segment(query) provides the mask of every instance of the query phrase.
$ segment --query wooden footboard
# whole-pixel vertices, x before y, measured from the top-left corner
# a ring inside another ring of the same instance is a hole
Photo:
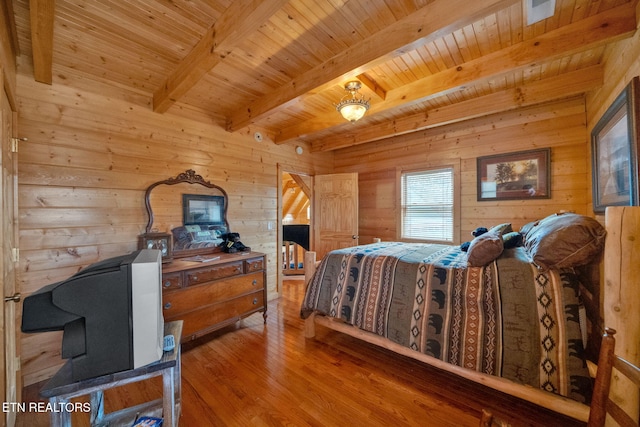
[[[449,364],[438,359],[402,346],[380,336],[364,331],[335,319],[313,313],[305,321],[305,338],[311,338],[315,337],[316,324],[345,334],[419,361],[467,379],[484,385],[576,419],[584,421],[588,420],[589,407],[576,401],[561,396],[557,396],[541,390],[515,383],[509,380],[470,370],[454,365]],[[312,267],[307,268],[305,278],[307,284],[317,265],[315,261],[315,252],[307,252],[308,259],[305,259],[305,264]]]
[[[345,334],[386,349],[396,353],[419,361],[447,372],[455,374],[461,377],[492,388],[543,407],[579,420],[584,421],[588,420],[589,407],[576,401],[538,389],[516,383],[506,379],[474,371],[444,362],[435,358],[400,345],[374,334],[361,330],[350,325],[331,318],[314,314],[305,320],[305,332],[311,334],[310,338],[314,336],[315,326],[319,325]]]
[[[635,254],[640,254],[640,207],[616,207],[607,209],[606,220],[607,236],[604,261],[604,316],[605,326],[617,329],[617,349],[621,356],[636,364],[640,363],[640,285],[640,256]],[[312,339],[315,335],[315,326],[319,325],[335,330],[460,376],[573,418],[584,421],[588,419],[589,407],[576,401],[497,377],[465,369],[399,345],[377,335],[363,331],[334,319],[314,314],[306,319],[305,336]],[[638,393],[614,380],[612,384],[613,399],[627,412],[638,420]],[[305,257],[305,279],[308,284],[317,266],[314,252],[309,251]]]

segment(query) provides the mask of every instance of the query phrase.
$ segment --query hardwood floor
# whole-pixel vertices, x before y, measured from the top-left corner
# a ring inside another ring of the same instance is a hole
[[[318,327],[316,339],[304,339],[304,324],[298,313],[304,285],[301,280],[285,280],[282,298],[269,303],[267,325],[263,324],[261,315],[256,314],[230,328],[183,347],[182,372],[182,407],[181,426],[362,426],[478,426],[482,407],[518,426],[584,426],[584,424],[503,394],[469,382],[409,359],[333,331]],[[152,380],[144,383],[125,386],[106,392],[106,412],[159,397],[161,393],[161,381]],[[48,415],[40,413],[20,413],[17,426],[31,427],[48,426]],[[28,388],[23,396],[25,401],[36,401],[40,384]],[[85,426],[89,424],[86,414],[76,413],[73,419],[74,425]]]

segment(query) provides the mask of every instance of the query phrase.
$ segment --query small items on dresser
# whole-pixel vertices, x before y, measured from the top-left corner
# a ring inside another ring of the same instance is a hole
[[[156,249],[161,251],[162,259],[163,263],[172,261],[173,256],[172,250],[173,246],[172,235],[168,233],[154,232],[139,234],[138,249]]]
[[[230,233],[225,234],[221,237],[225,240],[221,245],[223,251],[228,253],[245,252],[250,252],[251,248],[246,246],[240,241],[240,237],[239,233],[230,232]]]

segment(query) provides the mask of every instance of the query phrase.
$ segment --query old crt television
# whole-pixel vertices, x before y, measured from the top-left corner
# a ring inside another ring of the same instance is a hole
[[[76,381],[140,367],[159,360],[163,352],[164,320],[162,312],[161,265],[161,251],[146,249],[129,254],[100,261],[87,267],[65,280],[46,286],[24,299],[21,331],[29,333],[62,330],[62,357],[70,361],[73,381]]]

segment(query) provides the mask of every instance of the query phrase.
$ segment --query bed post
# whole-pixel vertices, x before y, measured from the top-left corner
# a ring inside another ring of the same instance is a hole
[[[305,284],[307,284],[315,272],[316,268],[316,252],[312,251],[306,251],[304,257],[304,264],[305,272],[304,276]]]
[[[305,276],[304,280],[307,286],[316,269],[316,252],[311,251],[307,251],[304,256]],[[315,337],[315,313],[312,313],[305,321],[305,338],[311,338]]]
[[[615,353],[621,357],[636,365],[640,364],[640,207],[607,207],[605,220],[607,232],[605,248],[604,271],[604,326],[615,329],[620,332],[616,337],[616,346]],[[639,406],[638,389],[627,384],[623,384],[620,379],[612,378],[610,397],[634,419],[638,420]]]

